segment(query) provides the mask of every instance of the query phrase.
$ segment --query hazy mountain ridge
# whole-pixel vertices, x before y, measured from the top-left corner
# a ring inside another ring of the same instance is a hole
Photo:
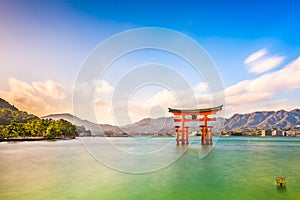
[[[137,135],[140,134],[144,135],[157,133],[155,134],[172,134],[175,132],[174,129],[174,122],[173,117],[162,117],[160,118],[155,119],[147,118],[143,119],[135,123],[121,127],[122,130],[133,135]]]
[[[43,119],[54,119],[52,120],[64,119],[78,126],[84,126],[86,130],[90,130],[92,133],[92,135],[100,135],[104,136],[105,135],[109,135],[114,133],[117,134],[121,134],[123,133],[121,129],[117,126],[115,126],[107,124],[100,124],[100,125],[89,121],[87,120],[83,120],[78,117],[72,115],[68,113],[65,113],[61,114],[51,114],[46,116],[40,117]]]
[[[60,119],[64,119],[73,123],[78,126],[84,126],[86,129],[91,131],[93,135],[111,135],[116,134],[120,135],[126,133],[133,135],[150,135],[154,133],[168,133],[172,134],[174,132],[173,117],[165,118],[151,119],[149,118],[143,119],[135,123],[128,125],[119,127],[107,124],[98,124],[91,122],[87,120],[83,120],[77,117],[67,113],[62,114],[51,114],[40,118],[45,119],[52,119],[56,120]]]

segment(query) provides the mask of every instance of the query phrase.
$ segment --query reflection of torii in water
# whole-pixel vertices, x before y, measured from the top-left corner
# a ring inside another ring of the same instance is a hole
[[[212,143],[212,126],[208,126],[208,121],[216,121],[216,118],[212,118],[208,117],[208,115],[212,115],[217,113],[217,112],[222,110],[223,105],[211,108],[197,109],[178,109],[168,108],[170,113],[171,112],[174,114],[175,118],[174,117],[174,122],[181,122],[181,126],[175,126],[176,130],[176,141],[178,145],[181,141],[182,144],[188,144],[188,127],[185,126],[185,122],[199,122],[203,121],[205,123],[204,124],[200,126],[202,135],[201,138],[201,144],[204,145],[211,145]],[[181,139],[180,136],[180,131],[181,133]],[[199,116],[204,116],[202,117],[197,117]]]

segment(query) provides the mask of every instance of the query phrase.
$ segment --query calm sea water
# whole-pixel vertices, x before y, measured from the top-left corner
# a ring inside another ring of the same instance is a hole
[[[224,137],[220,138],[211,152],[204,158],[199,158],[200,145],[198,145],[199,139],[195,140],[191,146],[184,153],[184,148],[176,146],[173,138],[156,138],[109,138],[112,143],[122,149],[135,154],[154,152],[160,147],[160,158],[162,163],[175,154],[174,158],[178,158],[167,166],[154,172],[137,174],[120,172],[109,167],[100,162],[94,155],[90,154],[80,139],[65,141],[18,142],[14,143],[0,143],[0,200],[23,199],[81,199],[131,199],[246,199],[300,199],[300,138],[266,138],[244,137]],[[287,177],[286,187],[279,188],[275,182],[277,176]],[[112,160],[117,158],[110,152],[106,152]],[[169,145],[169,150],[164,150],[164,146]],[[89,140],[99,140],[97,137]],[[102,144],[102,151],[106,144]],[[178,157],[180,150],[182,155]],[[134,162],[129,159],[128,163]]]

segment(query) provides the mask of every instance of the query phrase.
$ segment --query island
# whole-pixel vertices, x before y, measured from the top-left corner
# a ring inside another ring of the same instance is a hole
[[[63,119],[56,120],[48,119],[42,119],[32,114],[28,114],[27,112],[18,110],[18,109],[4,100],[0,98],[0,141],[18,141],[35,140],[58,139],[71,139],[75,138],[78,134],[76,130],[76,126],[70,122]]]

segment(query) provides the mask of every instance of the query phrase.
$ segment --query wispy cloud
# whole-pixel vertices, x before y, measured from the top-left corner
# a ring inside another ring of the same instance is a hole
[[[248,56],[244,62],[244,64],[248,64],[264,56],[268,52],[267,49],[262,49],[253,53],[249,56]]]
[[[284,61],[285,57],[283,56],[267,56],[266,54],[268,53],[267,49],[262,49],[256,52],[255,52],[249,56],[245,59],[244,64],[247,66],[248,72],[253,73],[259,74],[270,70],[278,66]]]
[[[258,60],[248,65],[248,70],[249,72],[259,74],[270,70],[278,66],[284,61],[285,57],[281,56],[271,56],[273,57],[263,58]]]

